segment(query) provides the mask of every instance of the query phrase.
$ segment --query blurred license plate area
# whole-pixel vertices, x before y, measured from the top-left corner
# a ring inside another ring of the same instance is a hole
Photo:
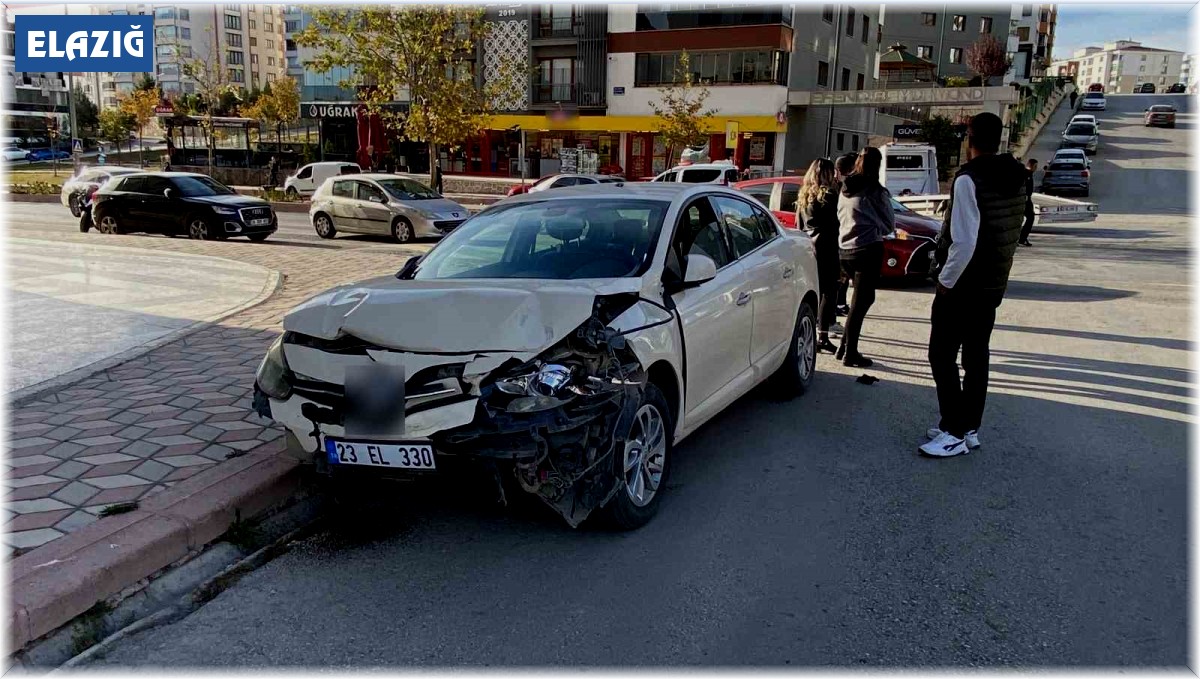
[[[356,465],[403,469],[435,470],[435,463],[432,445],[424,443],[412,443],[348,441],[326,438],[324,444],[328,462],[333,465]]]

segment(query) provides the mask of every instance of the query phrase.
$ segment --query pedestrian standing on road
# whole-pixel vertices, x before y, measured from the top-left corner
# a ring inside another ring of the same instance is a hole
[[[443,179],[439,161],[435,161],[433,168],[434,182],[435,186],[433,187],[438,194],[443,194]]]
[[[875,300],[875,294],[883,263],[883,239],[894,232],[894,214],[890,193],[879,181],[882,153],[876,147],[865,147],[860,151],[853,173],[843,182],[838,204],[838,215],[840,223],[839,242],[841,265],[853,282],[854,291],[844,333],[836,355],[848,367],[869,367],[873,362],[859,352],[858,345],[862,324],[869,309]]]
[[[825,157],[813,161],[804,177],[797,203],[796,221],[811,237],[815,247],[818,272],[819,303],[818,310],[818,350],[835,353],[836,349],[829,339],[829,331],[835,320],[836,297],[841,272],[838,247],[839,223],[837,211],[839,185],[835,179],[834,163]]]
[[[1078,96],[1076,90],[1073,89],[1069,94],[1070,104],[1071,109],[1074,110]]]
[[[1028,175],[1025,186],[1027,195],[1024,216],[1024,222],[1018,243],[1023,246],[1032,246],[1028,238],[1032,230],[1035,216],[1035,212],[1032,197],[1034,190],[1034,176],[1037,169],[1038,161],[1035,159],[1029,159],[1026,164]]]
[[[854,170],[854,166],[857,160],[857,154],[849,153],[841,156],[835,161],[835,170],[840,192],[840,186]],[[849,286],[849,278],[842,270],[840,277],[837,299],[836,315],[847,316],[849,312],[849,307],[847,303],[847,298]]]
[[[978,435],[986,399],[990,355],[989,345],[997,308],[1003,299],[1021,229],[1026,200],[1027,170],[1010,153],[998,154],[1003,126],[998,115],[983,112],[973,117],[968,124],[968,161],[956,174],[950,190],[950,206],[938,240],[937,259],[941,266],[932,310],[928,357],[936,385],[941,421],[926,433],[932,439],[920,447],[921,453],[942,458],[963,454],[980,445]],[[962,378],[960,383],[958,357],[962,351]]]
[[[278,156],[272,156],[268,162],[269,184],[272,188],[276,187],[278,184],[278,176],[279,160]]]

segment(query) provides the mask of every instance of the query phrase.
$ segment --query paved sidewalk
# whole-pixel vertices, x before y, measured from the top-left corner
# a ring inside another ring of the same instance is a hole
[[[135,236],[105,236],[105,242],[164,252],[177,252],[233,258],[284,272],[283,288],[270,300],[85,380],[11,409],[6,433],[9,439],[4,520],[7,546],[19,551],[39,546],[95,521],[107,505],[143,499],[214,465],[278,439],[282,434],[250,410],[254,373],[265,349],[278,333],[283,314],[296,303],[330,286],[396,271],[408,256],[427,250],[425,245],[382,251],[364,249],[339,251],[235,242],[209,242]],[[93,237],[83,233],[47,234],[45,240],[83,244]]]
[[[213,321],[273,294],[278,275],[261,266],[226,259],[89,244],[73,244],[16,238],[9,240],[7,288],[12,300],[8,393],[22,391],[117,356],[208,321]]]

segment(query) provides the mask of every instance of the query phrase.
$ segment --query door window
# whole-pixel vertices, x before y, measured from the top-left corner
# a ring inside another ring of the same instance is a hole
[[[334,181],[332,192],[335,197],[348,198],[353,198],[355,194],[354,182],[348,181]]]
[[[297,178],[300,179],[307,179],[312,177],[312,166],[306,166],[298,173]]]
[[[718,218],[708,198],[702,197],[689,204],[682,214],[673,245],[676,255],[697,253],[707,255],[715,262],[718,269],[722,268],[729,264],[731,259]]]
[[[722,176],[722,171],[717,169],[691,169],[683,171],[682,182],[687,183],[704,183],[711,182],[718,179]]]
[[[145,184],[146,177],[131,177],[124,179],[118,188],[119,191],[133,193],[141,193]]]
[[[385,202],[385,198],[383,193],[379,188],[363,182],[357,182],[357,199],[363,201],[368,201],[381,204]]]
[[[669,171],[660,176],[660,177],[654,181],[667,182],[676,182],[677,171]]]
[[[169,188],[173,188],[172,184],[168,179],[161,177],[148,177],[142,187],[141,193],[153,195],[162,196],[164,191]]]
[[[747,202],[722,196],[713,199],[721,213],[724,224],[730,235],[736,257],[741,257],[771,240],[776,234],[768,219],[760,219],[761,211],[755,209]]]
[[[557,188],[575,186],[578,180],[574,177],[561,177],[552,183],[549,188]]]
[[[726,182],[732,183],[738,181],[738,173],[736,169],[728,169],[724,171],[724,177]]]

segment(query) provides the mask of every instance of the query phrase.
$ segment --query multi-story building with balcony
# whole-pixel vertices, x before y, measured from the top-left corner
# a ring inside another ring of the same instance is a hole
[[[0,92],[0,104],[5,126],[10,137],[44,137],[50,129],[61,133],[65,139],[69,131],[68,75],[63,72],[15,72],[15,37],[13,16],[23,12],[44,14],[49,12],[45,8],[35,7],[19,9],[0,6],[0,35],[3,41],[0,57],[4,70],[4,85]],[[81,84],[78,78],[75,83]]]
[[[1200,74],[1197,70],[1197,55],[1193,54],[1184,55],[1182,63],[1179,82],[1185,86],[1187,92],[1194,93],[1196,89],[1197,81]]]
[[[885,11],[883,45],[903,44],[914,54],[935,64],[940,77],[960,77],[971,78],[975,75],[966,62],[966,52],[982,35],[991,34],[1003,47],[1008,45],[1013,10],[1011,5],[990,6],[966,5],[961,7],[907,5]]]
[[[1117,41],[1100,47],[1090,46],[1076,51],[1070,60],[1055,61],[1051,66],[1052,73],[1071,68],[1071,63],[1076,62],[1077,83],[1083,91],[1093,84],[1101,84],[1108,93],[1130,93],[1144,83],[1153,84],[1159,92],[1181,80],[1185,56],[1183,52],[1147,47],[1136,41]]]
[[[1029,82],[1030,78],[1054,74],[1049,67],[1052,62],[1052,56],[1057,20],[1057,5],[1020,4],[1014,5],[1009,23],[1008,50],[1013,59],[1012,67],[1005,78],[1005,83],[1017,82],[1024,84]]]

